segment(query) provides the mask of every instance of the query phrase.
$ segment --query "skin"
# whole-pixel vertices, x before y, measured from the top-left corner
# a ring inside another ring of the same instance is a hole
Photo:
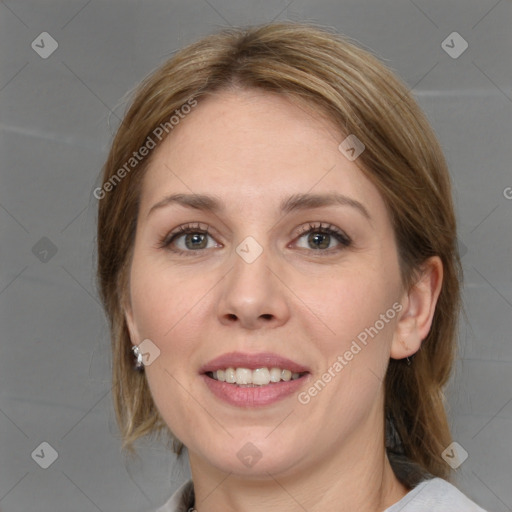
[[[154,153],[143,184],[130,277],[129,303],[125,313],[133,345],[149,338],[160,350],[160,356],[145,369],[153,398],[167,425],[188,448],[198,512],[297,510],[380,511],[402,498],[408,491],[393,474],[385,453],[383,428],[384,378],[390,357],[400,359],[415,353],[429,330],[442,279],[440,258],[428,259],[416,284],[406,291],[402,285],[393,230],[384,201],[373,184],[337,148],[345,137],[326,119],[280,96],[256,90],[224,91],[202,100]],[[199,373],[200,366],[225,352],[274,352],[311,368],[301,391],[307,390],[347,350],[360,332],[371,326],[396,302],[403,308],[308,404],[300,404],[295,393],[277,403],[257,408],[239,408],[221,401],[210,392]],[[351,205],[334,205],[294,210],[285,214],[278,210],[282,200],[299,193],[326,194],[334,191],[361,203],[370,217]],[[187,249],[184,235],[165,249],[158,242],[186,223],[210,229],[206,249]],[[172,203],[150,210],[170,194],[212,194],[222,203],[222,211],[212,212]],[[308,224],[336,227],[353,240],[347,248],[331,236],[326,249],[315,249],[307,235]],[[247,236],[252,236],[264,251],[249,265],[235,250]],[[236,454],[249,441],[261,452],[261,459],[250,468],[242,464]],[[171,247],[189,251],[183,254],[172,252]]]

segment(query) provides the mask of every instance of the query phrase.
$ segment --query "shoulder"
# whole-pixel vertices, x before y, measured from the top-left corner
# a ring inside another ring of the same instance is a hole
[[[440,478],[433,478],[421,482],[399,501],[384,511],[385,512],[452,512],[455,510],[458,512],[487,512],[477,505],[454,486],[448,482]],[[192,480],[189,480],[178,488],[168,501],[155,512],[193,512],[194,497]]]
[[[451,512],[455,510],[458,512],[486,512],[482,508],[477,505],[454,486],[445,480],[437,478],[422,481],[397,503],[383,511],[386,512]]]

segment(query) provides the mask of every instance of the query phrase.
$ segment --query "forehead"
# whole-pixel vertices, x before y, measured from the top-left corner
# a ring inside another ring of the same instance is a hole
[[[361,201],[371,202],[376,208],[384,208],[383,200],[375,187],[366,177],[356,163],[348,160],[337,147],[346,136],[327,118],[310,105],[294,102],[282,95],[253,90],[225,91],[201,99],[198,105],[174,127],[172,132],[156,150],[143,181],[141,207],[146,210],[163,195],[170,192],[208,194],[224,198],[228,203],[242,205],[254,200],[260,205],[282,200],[284,196],[299,193],[341,192]]]

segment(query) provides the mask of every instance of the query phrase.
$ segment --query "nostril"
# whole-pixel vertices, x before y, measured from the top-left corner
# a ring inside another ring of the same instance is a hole
[[[272,314],[264,314],[260,315],[260,317],[266,320],[270,320],[274,317],[273,316]]]
[[[234,314],[229,314],[228,313],[227,318],[232,321],[236,321],[237,320],[237,316]]]

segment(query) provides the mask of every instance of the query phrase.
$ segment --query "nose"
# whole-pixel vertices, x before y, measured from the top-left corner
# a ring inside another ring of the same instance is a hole
[[[249,263],[237,254],[234,255],[234,265],[232,269],[223,280],[221,292],[217,307],[219,320],[224,325],[238,325],[243,328],[252,330],[262,328],[272,328],[280,326],[286,323],[290,316],[290,310],[286,290],[278,276],[278,272],[270,268],[270,258],[266,250],[254,261]]]

